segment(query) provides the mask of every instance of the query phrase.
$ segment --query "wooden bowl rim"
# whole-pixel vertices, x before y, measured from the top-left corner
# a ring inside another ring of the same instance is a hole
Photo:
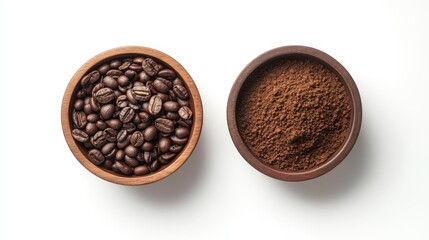
[[[329,55],[317,49],[305,46],[291,45],[293,46],[284,46],[270,50],[260,55],[253,60],[244,68],[235,81],[231,89],[227,105],[227,121],[229,132],[235,146],[244,159],[252,166],[259,171],[269,176],[280,180],[293,181],[300,181],[312,179],[320,176],[330,171],[342,161],[346,157],[353,147],[359,134],[362,120],[362,107],[360,95],[357,87],[352,77],[344,67],[339,62]],[[284,57],[291,58],[305,58],[315,60],[327,67],[335,72],[346,88],[352,103],[351,122],[349,135],[341,147],[324,163],[314,168],[301,171],[283,171],[272,167],[259,160],[247,147],[242,139],[237,127],[236,116],[236,103],[242,86],[251,74],[260,66],[272,60]]]
[[[86,62],[78,69],[69,82],[63,97],[61,111],[61,118],[63,133],[66,141],[71,151],[78,161],[88,170],[95,175],[110,182],[129,186],[149,184],[160,180],[172,174],[185,163],[195,148],[200,136],[203,122],[203,109],[200,95],[197,87],[189,74],[182,65],[169,55],[155,49],[139,46],[124,46],[107,50],[98,54]],[[161,61],[178,73],[189,89],[190,95],[190,102],[194,108],[194,120],[190,136],[187,143],[184,148],[175,159],[163,169],[152,174],[141,176],[131,176],[129,177],[117,175],[109,172],[95,165],[86,158],[79,148],[71,135],[70,110],[70,103],[73,92],[80,80],[88,71],[102,62],[117,57],[125,56],[127,55],[143,55],[154,58],[157,61]]]

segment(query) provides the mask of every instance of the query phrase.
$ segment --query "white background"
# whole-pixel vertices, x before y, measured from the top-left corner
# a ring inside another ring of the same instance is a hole
[[[0,162],[0,239],[274,239],[429,239],[429,95],[429,6],[427,1],[289,1],[249,3],[235,3],[231,1],[196,2],[177,1],[29,1],[1,1]],[[62,95],[71,76],[88,59],[105,50],[124,45],[140,45],[158,49],[174,57],[188,70],[199,88],[204,107],[204,127],[198,146],[188,162],[174,174],[158,183],[139,187],[127,187],[113,184],[97,178],[81,166],[69,150],[63,136],[60,121]],[[328,174],[310,181],[297,183],[284,182],[269,178],[255,170],[239,155],[230,138],[226,122],[226,104],[229,91],[237,75],[253,58],[272,48],[294,44],[313,46],[330,54],[348,69],[360,90],[364,110],[362,130],[355,147],[345,161]]]

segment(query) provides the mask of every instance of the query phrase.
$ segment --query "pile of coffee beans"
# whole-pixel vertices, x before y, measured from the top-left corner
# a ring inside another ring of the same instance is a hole
[[[96,165],[123,175],[145,175],[158,170],[164,165],[169,164],[181,151],[187,143],[193,121],[193,112],[190,105],[189,92],[186,86],[175,71],[149,57],[141,56],[134,56],[127,58],[118,58],[101,64],[83,77],[74,93],[75,95],[72,105],[71,117],[73,122],[72,135],[77,142],[87,150],[88,159]]]

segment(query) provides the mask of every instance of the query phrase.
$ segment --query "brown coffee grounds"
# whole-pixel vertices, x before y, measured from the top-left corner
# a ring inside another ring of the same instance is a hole
[[[332,155],[343,143],[348,135],[351,115],[351,101],[344,86],[333,72],[316,61],[300,59],[277,59],[264,65],[251,74],[241,89],[238,99],[236,113],[238,128],[243,140],[252,153],[265,163],[282,170],[291,171],[310,169],[327,161]]]

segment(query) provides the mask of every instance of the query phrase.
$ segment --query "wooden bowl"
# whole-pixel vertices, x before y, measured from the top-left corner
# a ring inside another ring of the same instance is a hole
[[[360,130],[362,118],[362,109],[360,96],[356,85],[351,76],[341,64],[329,55],[319,50],[313,48],[302,46],[286,46],[271,50],[259,56],[247,65],[237,78],[230,92],[227,107],[227,121],[230,134],[234,144],[244,159],[254,168],[267,175],[277,179],[291,181],[299,181],[311,179],[322,175],[331,170],[341,162],[349,153],[356,141]],[[236,119],[236,107],[241,88],[252,73],[259,67],[277,58],[302,59],[309,59],[317,61],[335,73],[343,84],[352,102],[351,117],[348,136],[340,148],[326,161],[320,165],[307,170],[295,171],[285,171],[278,169],[266,164],[255,156],[249,149],[244,142],[239,132]]]
[[[203,113],[202,104],[198,89],[188,72],[176,60],[164,53],[150,48],[135,46],[126,46],[108,50],[97,55],[85,63],[74,75],[71,79],[65,91],[62,103],[61,118],[63,132],[68,145],[73,154],[84,167],[97,176],[111,182],[124,185],[142,185],[158,181],[168,176],[177,170],[189,157],[196,146],[201,132],[203,117]],[[71,134],[72,130],[72,108],[71,104],[74,103],[76,87],[82,77],[91,70],[103,62],[120,57],[134,56],[141,55],[152,58],[176,71],[188,88],[190,96],[189,100],[193,111],[193,122],[187,144],[172,162],[155,172],[142,176],[125,176],[119,175],[114,172],[97,166],[88,160],[87,155],[87,150],[78,145]]]

